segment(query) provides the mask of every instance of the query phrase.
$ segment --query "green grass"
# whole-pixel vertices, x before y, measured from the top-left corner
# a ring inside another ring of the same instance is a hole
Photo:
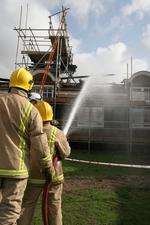
[[[134,189],[127,187],[122,187],[115,191],[109,190],[99,190],[96,188],[90,188],[87,190],[74,190],[73,192],[64,194],[63,199],[63,216],[65,225],[125,225],[150,225],[150,206],[149,202],[150,196],[150,190],[144,189]]]
[[[119,224],[128,225],[149,225],[150,223],[150,206],[149,202],[150,196],[150,189],[145,187],[146,188],[141,188],[135,187],[137,188],[127,187],[123,187],[116,191],[116,192],[120,200],[120,219],[121,223]]]
[[[134,175],[139,176],[145,175],[143,176],[149,176],[150,172],[150,170],[142,169],[127,168],[119,167],[110,167],[95,165],[79,163],[75,162],[66,161],[62,164],[64,165],[64,170],[66,179],[73,178],[74,176],[74,178],[78,177],[79,179],[86,178],[95,178],[101,176],[110,178],[115,179],[119,178],[118,177],[126,175],[126,176],[130,176]]]
[[[97,190],[96,188],[88,188],[90,189],[80,191],[79,189],[75,190],[71,193],[64,194],[63,199],[63,216],[65,223],[63,224],[72,225],[84,225],[89,224],[93,225],[104,224],[116,224],[116,221],[118,221],[118,216],[117,212],[118,206],[117,197],[116,193],[115,193],[111,191],[110,192]]]
[[[122,151],[101,151],[94,151],[88,152],[84,150],[79,150],[73,149],[71,154],[71,158],[82,159],[94,161],[109,162],[119,163],[136,164],[145,164],[146,161],[150,162],[150,153],[142,151],[129,152],[128,150]]]
[[[66,184],[64,189],[62,205],[63,211],[63,224],[66,225],[150,225],[150,203],[149,205],[150,197],[150,171],[141,169],[118,168],[98,166],[75,163],[68,161],[64,161],[64,168],[66,180]],[[78,156],[72,154],[72,157],[83,159],[101,161],[111,159],[111,155],[106,156],[107,154],[103,157],[103,154],[87,154],[79,153]],[[41,206],[39,200],[35,216],[34,225],[41,225]],[[124,156],[120,156],[120,158]]]

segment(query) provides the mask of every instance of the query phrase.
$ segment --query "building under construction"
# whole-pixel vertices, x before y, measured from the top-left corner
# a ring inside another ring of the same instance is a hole
[[[34,91],[38,92],[42,95],[44,100],[50,101],[54,108],[54,113],[56,110],[56,103],[58,100],[58,96],[61,87],[64,80],[66,80],[66,83],[70,83],[76,70],[77,66],[73,64],[73,60],[72,47],[70,46],[66,20],[67,13],[69,9],[65,8],[66,9],[62,8],[62,11],[56,13],[50,16],[49,17],[49,29],[32,29],[31,27],[27,28],[20,28],[22,27],[15,28],[18,34],[18,43],[16,57],[16,67],[20,66],[24,66],[31,71],[34,76]],[[57,17],[59,18],[59,23],[57,28],[53,26],[53,17]],[[21,57],[17,56],[21,53]],[[21,50],[20,47],[20,42],[21,44]]]
[[[141,71],[132,75],[131,77],[120,84],[109,84],[109,92],[108,89],[108,85],[100,85],[97,91],[91,93],[86,97],[77,114],[70,129],[69,136],[70,142],[79,148],[93,149],[93,148],[114,147],[119,146],[130,151],[133,151],[135,145],[141,147],[149,148],[150,144],[149,134],[150,130],[150,72],[145,71]],[[21,28],[21,22],[15,29],[18,35],[18,41],[16,57],[16,67],[25,67],[33,73],[34,77],[34,91],[40,93],[46,101],[53,105],[55,118],[59,123],[60,127],[63,127],[67,120],[74,101],[78,95],[84,83],[84,79],[87,76],[74,76],[77,66],[73,64],[73,59],[72,48],[70,45],[66,19],[68,9],[62,7],[62,10],[53,15],[49,16],[49,29],[33,29],[30,27]],[[8,80],[1,80],[0,86],[1,90],[6,91],[8,88]],[[53,16],[59,16],[59,23],[57,28],[53,26]]]

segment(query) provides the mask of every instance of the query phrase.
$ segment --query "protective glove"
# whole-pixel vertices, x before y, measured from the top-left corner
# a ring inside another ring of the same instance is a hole
[[[58,185],[62,183],[64,178],[63,178],[62,163],[61,157],[57,154],[53,159],[53,167],[54,165],[55,173],[53,177],[52,175],[52,184],[54,185]]]

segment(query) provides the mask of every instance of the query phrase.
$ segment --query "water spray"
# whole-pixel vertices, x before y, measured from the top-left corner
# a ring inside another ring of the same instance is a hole
[[[64,134],[67,135],[74,119],[76,114],[84,99],[85,95],[90,93],[91,96],[92,92],[93,91],[89,90],[92,85],[94,88],[97,85],[103,85],[104,87],[104,79],[106,79],[106,77],[110,76],[114,76],[114,74],[109,74],[103,75],[105,74],[100,74],[99,76],[99,80],[97,80],[97,76],[93,75],[88,77],[84,84],[83,85],[83,86],[80,92],[75,101],[75,103],[74,103],[71,111],[67,122],[63,130]],[[96,84],[95,86],[95,81],[96,83]],[[96,89],[92,90],[95,91],[95,90]]]
[[[70,128],[77,112],[82,102],[83,98],[84,97],[90,81],[91,80],[90,77],[88,77],[84,84],[83,85],[83,86],[80,92],[75,101],[75,103],[74,103],[71,111],[67,122],[63,130],[64,134],[67,135]]]

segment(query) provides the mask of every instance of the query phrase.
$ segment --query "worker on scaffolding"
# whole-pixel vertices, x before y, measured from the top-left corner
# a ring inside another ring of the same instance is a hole
[[[63,175],[62,165],[60,159],[55,165],[55,157],[59,157],[59,159],[69,156],[70,152],[70,147],[66,137],[63,132],[54,126],[50,125],[53,118],[53,113],[52,108],[47,102],[43,101],[38,101],[35,106],[39,111],[41,115],[43,122],[44,131],[47,135],[49,143],[50,151],[52,155],[55,170],[55,174],[52,178],[52,181],[49,187],[49,196],[48,207],[50,210],[48,213],[48,217],[49,225],[62,225],[61,200],[64,176]],[[35,207],[39,197],[42,191],[44,186],[45,180],[41,172],[40,173],[40,168],[38,164],[38,158],[36,154],[35,156],[35,151],[31,150],[31,172],[29,181],[24,197],[22,207],[22,212],[17,224],[20,225],[30,225],[33,219]]]
[[[29,98],[30,102],[34,105],[38,102],[36,101],[40,101],[42,98],[40,94],[36,92],[31,92],[29,96]]]
[[[43,133],[43,126],[41,117],[38,111],[28,100],[28,94],[32,88],[33,84],[33,77],[30,72],[23,68],[19,68],[12,73],[10,78],[9,87],[9,93],[0,94],[0,128],[1,132],[0,145],[0,225],[15,225],[20,214],[22,201],[27,182],[29,166],[29,153],[30,147],[34,147],[35,153],[39,156],[41,165],[39,164],[43,170],[46,175],[47,179],[51,180],[53,169],[51,157],[50,153],[46,134]]]

